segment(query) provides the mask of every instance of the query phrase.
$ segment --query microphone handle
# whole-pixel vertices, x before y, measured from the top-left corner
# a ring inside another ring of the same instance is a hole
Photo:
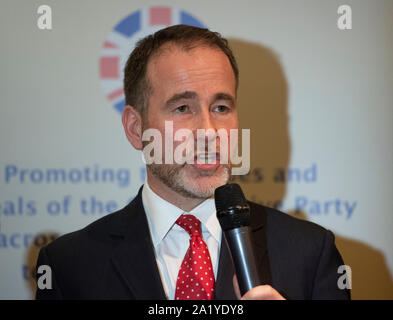
[[[241,227],[232,229],[225,231],[225,237],[230,250],[236,273],[240,291],[242,296],[249,290],[261,284],[259,274],[256,265],[255,257],[253,251],[253,247],[250,233],[251,231],[248,226]]]

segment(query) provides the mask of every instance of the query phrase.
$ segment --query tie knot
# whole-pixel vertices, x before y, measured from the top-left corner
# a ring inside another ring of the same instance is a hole
[[[201,236],[200,226],[201,222],[195,216],[191,215],[182,215],[177,219],[176,224],[177,224],[184,229],[189,233],[190,237],[197,236]]]

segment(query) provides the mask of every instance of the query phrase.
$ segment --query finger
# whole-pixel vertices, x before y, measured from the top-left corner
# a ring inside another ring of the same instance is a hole
[[[241,299],[244,300],[285,300],[276,290],[269,285],[260,285],[250,290],[244,295],[243,295]]]

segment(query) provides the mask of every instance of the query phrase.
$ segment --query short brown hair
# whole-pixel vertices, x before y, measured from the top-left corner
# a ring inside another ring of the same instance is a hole
[[[159,52],[161,47],[165,44],[171,42],[180,46],[185,50],[191,50],[200,44],[218,48],[224,52],[228,58],[234,72],[236,83],[236,89],[238,86],[239,73],[237,63],[226,39],[222,37],[219,33],[206,29],[185,25],[175,25],[160,30],[155,33],[144,38],[138,41],[135,48],[131,53],[127,61],[124,71],[124,88],[126,105],[134,106],[140,114],[144,114],[148,105],[149,98],[152,92],[152,87],[146,75],[147,67],[149,61],[151,57]]]

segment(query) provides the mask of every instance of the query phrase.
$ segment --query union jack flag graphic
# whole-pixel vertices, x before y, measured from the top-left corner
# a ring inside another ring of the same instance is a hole
[[[125,105],[125,100],[123,86],[124,67],[129,55],[135,46],[136,42],[140,39],[146,36],[170,25],[183,24],[205,28],[205,26],[197,19],[185,11],[170,7],[156,6],[145,8],[132,13],[118,23],[113,29],[103,44],[101,50],[99,65],[99,73],[104,94],[118,112],[122,113]]]

